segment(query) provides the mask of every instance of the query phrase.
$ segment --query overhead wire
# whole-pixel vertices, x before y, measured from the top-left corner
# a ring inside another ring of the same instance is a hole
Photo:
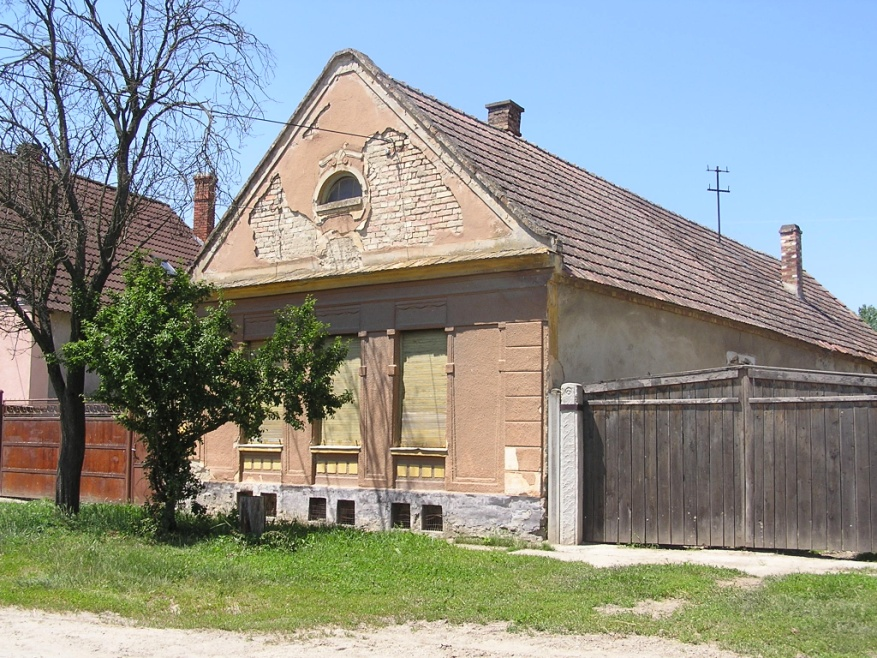
[[[375,139],[389,143],[393,141],[377,134],[369,135],[320,127],[314,124],[304,124],[276,119],[271,119],[255,115],[242,114],[230,112],[214,110],[207,105],[207,111],[212,114],[224,116],[229,118],[242,119],[282,126],[287,127],[295,127],[341,135],[369,139]],[[43,80],[38,76],[30,75],[22,73],[17,73],[16,77],[37,81]],[[88,91],[92,87],[67,83],[68,87],[82,91]]]
[[[313,130],[367,139],[375,139],[389,143],[394,141],[379,135],[368,135],[319,127],[313,124],[303,124],[255,116],[243,115],[227,112],[210,110],[215,114],[235,118],[246,119],[254,121],[290,127],[304,128],[308,130]]]
[[[304,124],[252,115],[215,110],[208,105],[205,110],[209,114],[270,124],[296,128],[303,128],[307,131],[311,130],[365,139],[372,139],[393,144],[393,140],[376,133],[371,135],[320,127],[314,122],[310,124]],[[43,79],[39,77],[18,72],[17,77],[38,81]],[[91,90],[88,86],[67,83],[68,87],[82,91]],[[257,206],[237,206],[236,211],[241,212],[254,210]],[[226,208],[234,205],[233,201]]]

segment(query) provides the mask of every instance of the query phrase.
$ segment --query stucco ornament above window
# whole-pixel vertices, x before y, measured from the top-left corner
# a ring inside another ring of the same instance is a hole
[[[363,154],[357,151],[349,150],[346,142],[341,149],[325,158],[318,163],[322,172],[315,191],[314,210],[317,222],[321,223],[326,218],[341,214],[351,214],[357,220],[362,218],[368,199],[368,188],[362,173],[363,163]]]

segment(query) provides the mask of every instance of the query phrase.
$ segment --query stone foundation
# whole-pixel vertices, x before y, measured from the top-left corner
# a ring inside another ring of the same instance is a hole
[[[386,530],[393,527],[393,504],[408,505],[411,530],[424,530],[423,506],[439,506],[441,510],[441,533],[446,536],[512,536],[534,541],[544,538],[544,501],[537,497],[482,494],[465,494],[434,491],[412,491],[314,486],[295,486],[264,483],[225,483],[209,482],[197,501],[206,506],[210,512],[229,511],[235,504],[237,493],[241,491],[251,492],[255,495],[272,494],[277,495],[277,518],[307,522],[312,498],[325,500],[325,523],[338,523],[339,501],[349,509],[351,501],[355,511],[355,527],[368,530]]]

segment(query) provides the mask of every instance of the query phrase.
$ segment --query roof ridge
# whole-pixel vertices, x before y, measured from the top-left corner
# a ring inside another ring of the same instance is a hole
[[[75,172],[71,174],[76,180],[103,188],[114,191],[118,189],[118,187]],[[152,196],[138,192],[132,190],[131,194],[139,199],[163,206],[170,210],[174,215],[179,215],[167,202]],[[14,158],[18,157],[17,155],[8,151],[0,151],[0,155],[2,155]]]
[[[521,135],[516,135],[495,126],[491,126],[488,122],[457,108],[450,104],[403,81],[387,76],[394,82],[403,87],[403,91],[411,91],[431,100],[453,112],[464,116],[490,130],[494,131],[504,139],[508,139],[538,151],[551,159],[563,164],[577,174],[592,178],[617,190],[634,199],[644,203],[688,224],[715,235],[721,240],[721,236],[709,227],[694,221],[679,214],[599,175],[592,172],[584,167],[555,154],[543,147],[528,140]],[[725,286],[721,278],[716,275],[716,268],[703,261],[698,254],[687,251],[687,255],[700,262],[704,270],[708,270],[714,277],[718,284]],[[779,264],[779,259],[772,255],[757,251],[734,239],[727,237],[730,241],[740,248],[758,253],[770,259]],[[647,221],[671,240],[674,240],[665,227],[656,223],[656,218],[643,216]]]
[[[781,287],[781,258],[746,245],[606,179],[527,140],[496,127],[406,83],[390,78],[436,131],[465,155],[479,173],[525,210],[536,223],[561,239],[564,271],[575,277],[614,287],[790,337],[837,352],[877,362],[877,338],[861,328],[853,313],[808,273],[804,279],[809,293],[801,300]]]
[[[586,168],[562,157],[535,143],[528,140],[523,135],[515,135],[495,126],[491,126],[488,122],[454,106],[405,82],[387,75],[389,79],[404,88],[403,91],[411,91],[477,123],[487,129],[495,131],[504,138],[509,139],[533,149],[558,162],[570,168],[575,172],[590,177],[619,191],[690,225],[713,234],[723,241],[729,241],[743,249],[766,257],[779,264],[781,259],[770,253],[759,250],[747,245],[732,237],[720,234],[708,226],[700,223],[649,199]]]
[[[495,131],[505,138],[516,141],[542,153],[551,158],[571,168],[577,172],[583,173],[601,182],[641,200],[654,207],[660,209],[689,223],[715,233],[712,229],[648,199],[624,186],[617,184],[590,170],[550,151],[544,147],[528,140],[522,135],[518,136],[490,124],[486,121],[454,106],[403,81],[391,78],[395,82],[411,91],[439,104],[456,113],[464,116],[480,124],[486,128]],[[739,245],[750,248],[735,240]]]

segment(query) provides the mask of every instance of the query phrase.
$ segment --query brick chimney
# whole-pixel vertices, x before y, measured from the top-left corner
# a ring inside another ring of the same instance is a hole
[[[206,242],[215,225],[215,200],[217,177],[210,173],[202,173],[194,176],[194,202],[193,223],[194,233],[202,242]]]
[[[520,123],[521,125],[521,115],[525,109],[510,99],[500,102],[492,103],[485,106],[488,111],[488,123],[489,125],[509,132],[516,136],[521,136]]]
[[[782,225],[780,230],[781,242],[781,280],[784,288],[799,298],[803,298],[803,279],[801,231],[800,227],[794,224]]]

